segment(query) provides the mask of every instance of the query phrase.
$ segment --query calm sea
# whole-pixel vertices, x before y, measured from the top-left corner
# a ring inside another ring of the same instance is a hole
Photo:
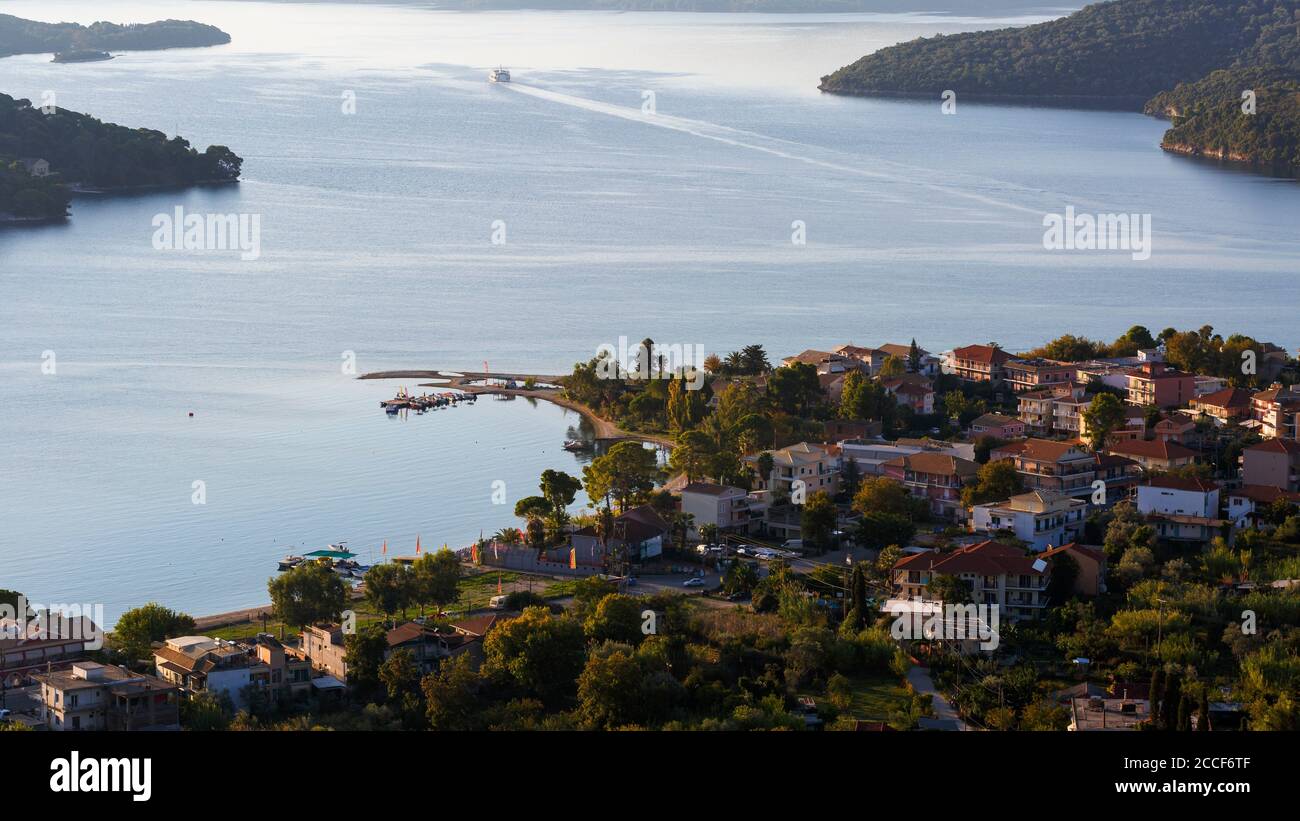
[[[0,1],[0,12],[50,21],[200,19],[232,33],[226,48],[126,54],[103,64],[53,65],[46,54],[0,60],[0,90],[120,122],[230,146],[247,160],[239,186],[77,200],[68,224],[0,233],[0,584],[41,601],[104,602],[109,618],[151,599],[201,615],[266,602],[265,582],[281,554],[346,538],[367,560],[386,539],[392,552],[459,544],[512,523],[510,509],[546,467],[581,468],[560,446],[577,418],[553,406],[489,401],[403,420],[386,418],[377,406],[400,383],[358,382],[341,371],[350,351],[360,372],[407,367],[560,372],[623,336],[725,351],[759,341],[776,357],[811,347],[917,341],[931,350],[989,340],[1024,349],[1065,331],[1109,339],[1136,323],[1245,332],[1295,348],[1300,261],[1300,190],[1296,184],[1166,156],[1156,147],[1165,124],[1139,115],[964,104],[945,116],[939,101],[843,99],[817,93],[818,78],[870,50],[915,36],[1033,22],[1037,17],[982,20],[944,15],[797,16],[508,12],[456,13],[378,5]],[[1147,261],[1125,252],[1043,250],[1043,216],[1070,206],[1081,212],[1151,214],[1155,248]],[[260,221],[260,256],[155,250],[153,219],[180,206],[188,212],[245,214]],[[487,84],[486,70],[502,64],[514,72],[511,86]],[[491,503],[496,480],[506,482],[508,505]],[[193,504],[195,482],[204,482],[206,504]],[[45,352],[54,352],[55,374],[42,373]]]

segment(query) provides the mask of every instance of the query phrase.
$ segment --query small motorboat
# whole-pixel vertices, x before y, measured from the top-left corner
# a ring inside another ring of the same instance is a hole
[[[278,569],[281,571],[286,571],[294,568],[303,563],[306,560],[301,556],[289,555],[278,562]]]
[[[565,450],[571,452],[581,451],[586,449],[586,444],[578,440],[571,439],[564,441],[563,448]]]
[[[509,71],[501,67],[491,70],[488,75],[489,82],[494,83],[505,83],[510,82],[510,75]]]

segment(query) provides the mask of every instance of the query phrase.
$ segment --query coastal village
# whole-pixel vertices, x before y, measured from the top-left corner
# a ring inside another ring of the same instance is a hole
[[[603,379],[600,356],[549,382],[488,381],[468,373],[456,393],[396,397],[401,408],[433,409],[478,394],[542,396],[579,410],[601,426],[581,476],[546,470],[535,495],[516,500],[514,521],[483,523],[493,533],[459,549],[382,549],[383,561],[365,568],[343,544],[287,560],[268,584],[272,606],[201,620],[151,603],[121,617],[103,649],[56,616],[0,622],[0,722],[36,730],[277,729],[686,729],[1202,731],[1300,729],[1300,371],[1287,350],[1246,337],[1135,326],[1112,344],[1066,335],[1033,351],[1014,353],[988,342],[933,353],[914,341],[805,350],[772,362],[760,345],[705,360],[706,379],[667,366],[651,339],[640,345],[642,370]],[[981,633],[951,630],[954,610],[979,614]],[[900,622],[924,622],[927,632],[900,636]]]

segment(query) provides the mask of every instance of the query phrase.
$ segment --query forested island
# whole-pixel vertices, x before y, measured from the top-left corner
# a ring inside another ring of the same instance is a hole
[[[231,39],[227,33],[213,26],[192,21],[167,20],[150,23],[123,25],[105,22],[96,22],[88,26],[75,23],[48,23],[28,20],[7,14],[0,14],[0,57],[22,54],[123,50],[155,50],[173,48],[214,46],[229,43]]]
[[[238,180],[243,160],[224,146],[210,146],[200,153],[185,140],[148,129],[133,129],[60,108],[53,108],[47,113],[27,100],[0,94],[0,222],[50,221],[67,217],[72,188],[105,191],[137,188],[168,187]]]
[[[1300,0],[1116,0],[1092,5],[1069,16],[1033,26],[923,38],[877,51],[823,78],[819,88],[826,92],[858,95],[938,97],[944,90],[953,89],[959,98],[1141,111],[1173,120],[1161,143],[1166,150],[1256,165],[1300,176]]]

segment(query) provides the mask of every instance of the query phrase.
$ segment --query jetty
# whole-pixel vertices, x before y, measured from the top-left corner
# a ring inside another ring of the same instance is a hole
[[[438,380],[419,383],[419,387],[457,391],[470,396],[486,395],[540,399],[579,413],[593,426],[597,442],[607,444],[627,440],[649,442],[670,448],[675,444],[671,438],[663,435],[626,431],[595,413],[590,407],[563,396],[562,375],[504,372],[434,370],[400,370],[366,373],[356,378],[364,380],[391,379]]]

